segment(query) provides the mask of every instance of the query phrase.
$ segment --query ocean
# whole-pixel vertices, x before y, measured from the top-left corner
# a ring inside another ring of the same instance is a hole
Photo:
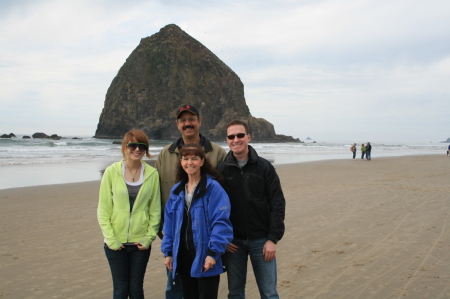
[[[78,137],[81,139],[73,139],[69,137],[58,140],[44,139],[22,139],[22,135],[15,138],[0,138],[0,189],[41,185],[68,183],[96,180],[101,179],[101,171],[114,162],[122,159],[120,144],[113,144],[113,139],[98,139],[90,137]],[[351,159],[352,155],[349,149],[353,142],[343,141],[316,141],[318,142],[294,143],[250,143],[260,155],[270,161],[275,165],[333,159]],[[410,143],[372,142],[372,160],[378,157],[432,154],[446,155],[447,143]],[[161,149],[173,141],[151,140],[150,145],[151,160],[155,160]],[[228,152],[228,147],[225,141],[217,142]],[[361,158],[359,151],[362,141],[357,144],[357,158]]]

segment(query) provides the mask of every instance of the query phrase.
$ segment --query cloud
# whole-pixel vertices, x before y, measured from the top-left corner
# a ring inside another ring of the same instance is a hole
[[[59,134],[94,134],[107,89],[119,69],[142,38],[152,35],[165,25],[174,23],[206,46],[235,71],[244,83],[246,99],[253,116],[266,118],[274,124],[277,132],[303,138],[312,134],[316,139],[386,138],[418,138],[428,140],[443,140],[448,134],[449,122],[444,114],[450,107],[448,84],[450,77],[450,1],[423,2],[418,0],[380,1],[255,1],[121,1],[57,1],[53,0],[31,1],[1,1],[0,9],[0,98],[3,108],[0,114],[0,127],[7,132],[28,133],[38,129],[42,131],[57,128]],[[402,134],[395,136],[397,130]]]

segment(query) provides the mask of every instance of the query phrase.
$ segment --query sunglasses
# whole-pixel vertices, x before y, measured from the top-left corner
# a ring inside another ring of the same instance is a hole
[[[225,136],[228,138],[226,139],[233,140],[234,140],[236,136],[237,137],[240,139],[245,137],[247,135],[244,133],[239,133],[235,135],[234,134],[232,135]]]
[[[144,151],[148,148],[147,144],[143,143],[139,143],[131,142],[127,144],[127,148],[131,151],[133,151],[137,148],[139,148],[140,151]]]

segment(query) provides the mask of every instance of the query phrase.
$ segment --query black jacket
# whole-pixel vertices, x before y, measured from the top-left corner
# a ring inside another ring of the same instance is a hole
[[[246,240],[264,237],[276,243],[282,238],[285,230],[284,222],[285,216],[285,200],[278,175],[270,162],[263,158],[259,157],[253,148],[249,145],[249,158],[247,164],[241,169],[230,150],[224,161],[219,164],[217,168],[224,177],[225,181],[225,189],[229,196],[231,205],[231,212],[230,219],[233,226],[234,238]]]

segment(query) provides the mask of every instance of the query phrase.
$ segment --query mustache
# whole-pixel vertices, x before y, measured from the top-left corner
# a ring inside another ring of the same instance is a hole
[[[184,130],[189,129],[193,129],[195,128],[191,125],[186,125],[188,126],[184,126],[183,129]]]

